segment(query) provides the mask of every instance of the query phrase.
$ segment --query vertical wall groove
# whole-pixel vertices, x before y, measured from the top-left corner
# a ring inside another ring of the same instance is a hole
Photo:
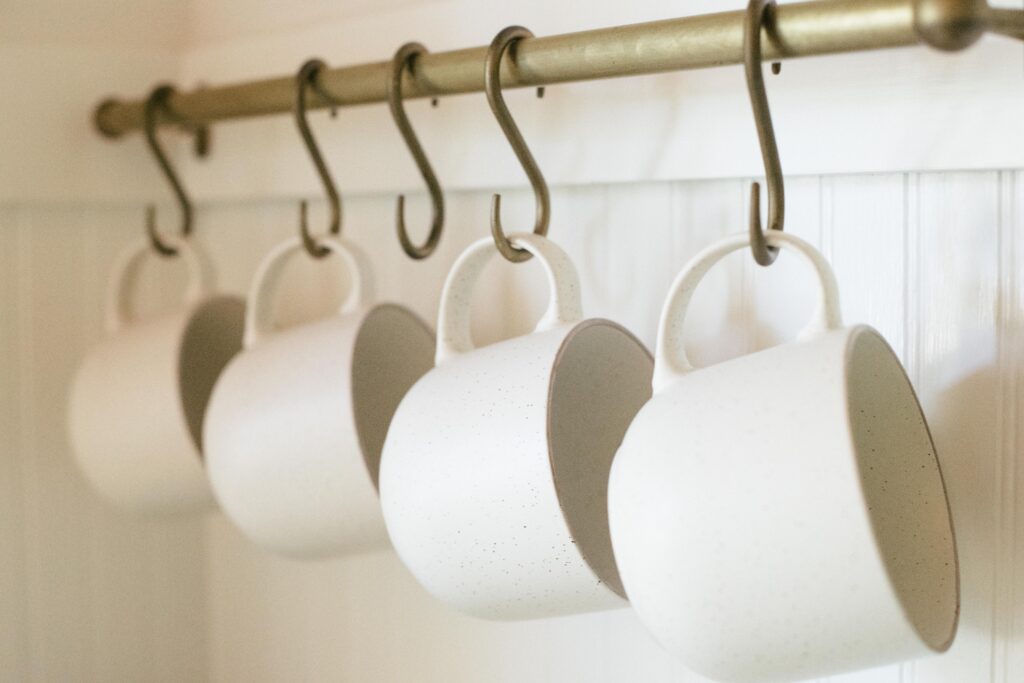
[[[1005,266],[1006,256],[1004,249],[1006,238],[1005,229],[1003,173],[999,172],[996,177],[997,211],[997,252],[999,256],[995,278],[997,284],[996,337],[996,362],[999,369],[997,390],[1002,400],[997,404],[996,425],[995,491],[996,497],[994,507],[996,532],[993,538],[995,544],[992,577],[992,590],[994,598],[991,629],[991,658],[990,677],[991,683],[999,683],[1003,676],[1004,644],[1001,637],[1004,633],[1003,621],[1004,607],[1000,598],[1003,580],[1003,573],[1005,538],[1005,516],[1003,512],[1005,497],[1005,459],[1003,455],[1006,447],[1005,435],[1007,418],[1006,412],[1005,341],[1006,299],[1003,285],[1007,270]]]
[[[1000,463],[999,478],[1000,484],[998,553],[997,558],[997,597],[998,621],[993,633],[993,642],[998,649],[999,678],[1004,683],[1010,683],[1010,645],[1013,641],[1014,584],[1015,490],[1018,451],[1016,438],[1017,418],[1016,392],[1019,374],[1018,362],[1020,339],[1018,320],[1019,302],[1017,298],[1016,221],[1015,174],[1008,172],[999,172],[999,272],[998,276],[999,308],[998,326],[999,352],[1000,409],[999,413]]]
[[[1024,265],[1024,240],[1019,236],[1024,224],[1022,185],[1024,174],[1015,170],[1011,175],[1011,196],[1012,284],[1011,294],[1013,301],[1010,324],[1013,334],[1010,347],[1014,355],[1013,420],[1013,432],[1014,452],[1009,455],[1014,466],[1012,506],[1010,511],[1013,517],[1010,542],[1011,548],[1011,578],[1009,599],[1010,603],[1008,662],[1006,670],[1006,683],[1012,683],[1024,677],[1024,662],[1020,645],[1024,634],[1018,631],[1022,606],[1019,602],[1024,595],[1024,563],[1019,555],[1024,548],[1018,536],[1024,529],[1024,501],[1020,501],[1024,483],[1024,469],[1019,466],[1020,448],[1024,441],[1024,422],[1021,418],[1024,407],[1024,325],[1024,278],[1019,274]]]
[[[39,604],[38,575],[30,560],[37,553],[38,545],[36,506],[39,502],[40,494],[34,453],[35,437],[32,406],[35,401],[35,387],[32,314],[33,308],[32,285],[32,234],[27,212],[20,208],[15,210],[14,224],[17,237],[17,269],[18,291],[16,315],[18,343],[19,401],[19,444],[18,453],[24,485],[23,514],[24,526],[23,547],[25,567],[25,593],[29,608],[25,626],[28,647],[29,675],[31,680],[46,680],[46,652],[41,649],[38,608]]]
[[[0,207],[0,540],[3,550],[0,559],[0,678],[18,681],[28,680],[30,666],[28,626],[31,615],[25,588],[29,569],[25,551],[27,528],[25,522],[25,475],[22,464],[23,448],[22,436],[21,377],[20,353],[22,345],[19,309],[22,293],[20,285],[20,233],[17,210],[10,207]]]
[[[902,272],[900,277],[901,287],[903,337],[900,352],[901,356],[906,364],[909,377],[916,388],[921,385],[916,361],[912,363],[910,350],[917,338],[910,325],[911,298],[910,279],[912,256],[910,246],[910,199],[910,174],[904,173],[899,176],[901,194],[900,236]],[[906,665],[900,665],[898,679],[899,683],[909,683],[917,678],[913,668]]]

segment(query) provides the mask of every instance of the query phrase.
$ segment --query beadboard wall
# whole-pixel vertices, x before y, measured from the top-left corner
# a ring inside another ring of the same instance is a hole
[[[140,233],[137,208],[21,206],[0,212],[0,358],[0,439],[0,578],[0,679],[7,681],[211,681],[222,683],[338,680],[381,683],[588,682],[694,683],[700,680],[662,653],[629,611],[511,624],[480,622],[442,607],[420,589],[391,552],[309,564],[273,558],[254,548],[217,514],[200,521],[146,522],[119,515],[95,500],[74,468],[64,432],[66,382],[83,350],[100,336],[100,288],[114,253]],[[790,179],[788,229],[820,246],[836,267],[846,321],[870,323],[882,331],[903,358],[930,418],[950,492],[962,559],[963,611],[959,636],[951,651],[941,657],[830,679],[850,683],[1014,683],[1024,678],[1024,505],[1024,471],[1018,471],[1024,360],[1024,224],[1024,175],[1006,172],[801,177]],[[552,238],[568,250],[580,271],[587,314],[620,320],[651,344],[662,295],[684,261],[708,241],[744,226],[746,179],[554,188]],[[784,257],[769,270],[757,268],[746,254],[730,257],[701,287],[688,323],[694,357],[704,364],[792,338],[812,307],[812,279],[798,260]],[[346,235],[370,253],[381,297],[402,301],[432,321],[444,272],[462,247],[485,232],[488,193],[449,194],[450,217],[440,251],[425,263],[409,263],[392,233],[392,197],[351,197],[346,206]],[[242,293],[262,253],[295,230],[296,206],[275,202],[201,205],[197,240],[222,289]],[[537,266],[498,263],[486,273],[475,303],[476,338],[483,343],[528,330],[543,308],[546,292]],[[331,264],[297,260],[278,306],[282,325],[327,313],[345,291],[344,276]],[[175,264],[153,260],[141,273],[136,307],[143,314],[172,304],[181,274]],[[532,208],[526,191],[508,190],[509,224],[526,223]],[[426,218],[426,198],[418,194],[412,203],[415,217]]]
[[[207,677],[203,519],[154,524],[126,516],[99,503],[72,464],[65,429],[65,405],[69,379],[84,350],[99,337],[102,327],[102,299],[110,256],[136,231],[127,228],[138,222],[136,210],[27,207],[0,207],[0,640],[0,679],[6,682],[139,681],[201,681]],[[157,286],[140,283],[138,303],[155,305],[161,300]]]
[[[836,267],[846,319],[876,325],[904,359],[930,418],[948,482],[962,557],[963,607],[961,631],[953,649],[942,657],[836,679],[849,683],[1010,683],[1024,679],[1024,652],[1019,645],[1024,625],[1024,546],[1015,542],[1024,527],[1017,491],[1022,357],[1022,227],[1019,213],[1024,187],[1017,173],[803,177],[789,180],[789,229],[820,246]],[[459,616],[425,596],[390,553],[309,566],[273,559],[251,548],[224,521],[212,520],[206,530],[209,670],[214,681],[342,680],[349,681],[500,682],[687,683],[701,681],[660,652],[628,611],[518,624],[493,624]],[[580,269],[587,314],[621,320],[650,344],[666,286],[687,258],[709,241],[745,225],[745,180],[556,188],[551,236],[567,249]],[[812,280],[797,259],[783,258],[771,270],[758,269],[747,255],[735,255],[702,286],[689,326],[695,358],[703,364],[792,338],[811,310]],[[443,273],[461,247],[486,231],[487,193],[451,196],[451,215],[442,251],[427,264],[409,265],[391,235],[391,196],[350,202],[350,238],[369,248],[381,275],[381,292],[432,318]],[[232,253],[223,259],[225,284],[234,289],[251,269],[257,242],[291,231],[295,206],[219,207],[206,213],[210,254]],[[481,342],[528,330],[543,309],[545,292],[535,266],[496,265],[486,280],[499,288],[477,296],[477,334]],[[531,199],[522,191],[509,193],[509,224],[528,224]]]

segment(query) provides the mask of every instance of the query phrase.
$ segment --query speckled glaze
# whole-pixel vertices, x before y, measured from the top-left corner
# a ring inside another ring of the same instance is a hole
[[[399,398],[431,365],[434,338],[426,324],[407,309],[392,304],[370,305],[366,272],[352,247],[336,239],[321,242],[345,263],[353,283],[338,315],[279,331],[271,330],[272,295],[289,257],[304,250],[300,239],[291,239],[279,245],[263,260],[251,286],[245,328],[245,349],[230,364],[217,385],[209,407],[205,433],[207,467],[213,488],[224,512],[247,537],[262,548],[294,558],[313,559],[386,547],[387,539],[375,488],[380,446]]]
[[[683,321],[692,293],[705,273],[725,255],[749,245],[747,235],[732,236],[699,253],[676,279],[662,312],[656,354],[654,396],[635,418],[616,456],[609,483],[609,514],[613,544],[627,594],[645,626],[690,668],[719,682],[763,683],[801,680],[886,664],[948,649],[956,631],[959,603],[956,549],[943,482],[928,429],[911,386],[893,352],[875,330],[864,326],[842,328],[835,279],[823,257],[800,238],[772,231],[768,243],[801,254],[817,274],[822,294],[813,320],[797,341],[702,369],[692,368],[683,349]]]
[[[604,320],[582,320],[578,277],[565,252],[543,237],[522,234],[512,237],[514,245],[529,250],[544,267],[551,292],[550,304],[533,333],[474,350],[470,334],[470,299],[478,275],[497,252],[490,237],[473,244],[460,256],[446,280],[439,315],[437,365],[409,391],[396,413],[385,443],[381,469],[381,501],[392,542],[406,566],[435,597],[465,612],[489,619],[528,619],[625,606],[607,532],[606,485],[611,459],[631,418],[650,395],[651,358],[641,344],[623,328]]]
[[[113,504],[138,513],[167,514],[206,511],[216,506],[202,464],[200,437],[204,412],[213,385],[227,361],[241,348],[244,303],[237,297],[205,296],[203,272],[197,256],[186,242],[175,245],[189,274],[182,304],[175,311],[146,320],[132,321],[126,317],[128,275],[152,250],[147,240],[140,240],[121,253],[115,262],[108,285],[105,315],[106,338],[86,355],[72,383],[69,406],[69,432],[72,449],[81,470],[96,492]]]

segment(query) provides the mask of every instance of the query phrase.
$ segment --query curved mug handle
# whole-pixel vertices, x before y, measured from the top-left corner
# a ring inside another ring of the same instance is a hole
[[[305,248],[301,238],[291,238],[274,247],[259,265],[249,290],[242,347],[249,348],[272,333],[272,294],[280,281],[289,257]],[[348,293],[338,310],[338,315],[345,315],[355,311],[365,304],[369,297],[368,275],[354,251],[343,240],[336,238],[320,238],[317,244],[341,257],[351,277],[351,285]]]
[[[114,334],[131,322],[126,314],[128,274],[153,250],[149,239],[143,239],[132,243],[115,258],[107,286],[105,301],[104,326],[108,335]],[[177,251],[187,269],[186,285],[182,298],[182,305],[187,307],[199,301],[206,291],[205,272],[195,251],[186,240],[168,237],[164,239]]]
[[[669,290],[669,294],[661,313],[656,344],[653,384],[654,391],[658,392],[683,375],[695,369],[686,355],[684,340],[684,321],[693,294],[701,280],[714,265],[729,254],[750,245],[748,233],[739,233],[712,244],[693,257],[676,278]],[[833,271],[823,255],[807,242],[791,234],[769,229],[766,233],[767,245],[792,249],[801,255],[812,267],[817,276],[820,296],[812,319],[797,337],[802,339],[842,327],[838,288]]]
[[[491,236],[471,244],[455,262],[446,280],[441,299],[438,323],[438,344],[435,360],[437,365],[454,356],[474,350],[470,326],[470,308],[474,286],[484,268],[498,252]],[[548,307],[535,328],[535,332],[545,331],[562,324],[577,322],[582,319],[580,288],[577,272],[567,254],[558,246],[544,237],[530,233],[517,233],[509,237],[511,244],[532,253],[544,267],[550,291],[550,299]]]

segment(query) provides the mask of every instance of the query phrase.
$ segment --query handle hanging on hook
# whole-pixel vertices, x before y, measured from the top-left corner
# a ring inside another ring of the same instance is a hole
[[[388,101],[393,118],[405,142],[430,193],[433,211],[430,232],[425,242],[420,246],[414,245],[408,236],[405,219],[405,195],[400,195],[396,200],[396,220],[398,236],[404,252],[410,257],[417,260],[426,258],[435,250],[441,235],[444,219],[444,198],[438,181],[404,109],[401,90],[403,74],[407,66],[412,71],[415,60],[419,55],[427,52],[426,48],[418,43],[408,43],[399,48],[393,58],[388,80]]]
[[[188,237],[192,230],[193,216],[193,208],[181,182],[159,142],[156,132],[159,110],[167,111],[168,98],[175,92],[171,85],[160,85],[153,90],[146,101],[144,109],[144,132],[147,143],[161,170],[171,187],[179,205],[181,216],[180,233],[183,238]],[[178,253],[177,249],[163,241],[156,226],[156,206],[150,203],[146,211],[146,228],[151,243],[155,251],[162,256],[173,256]],[[195,131],[197,136],[205,135],[205,129],[198,127]]]
[[[744,28],[744,61],[747,86],[755,120],[765,171],[768,194],[768,230],[783,231],[785,215],[784,179],[762,72],[761,30],[764,25],[772,20],[775,5],[774,0],[749,0]],[[778,254],[778,249],[767,244],[761,220],[760,204],[760,183],[754,182],[751,187],[750,204],[750,233],[751,247],[755,261],[762,266],[772,265]],[[780,64],[772,64],[773,73],[779,73]]]
[[[512,117],[502,94],[500,80],[501,61],[506,51],[517,41],[523,38],[532,38],[533,34],[526,28],[519,26],[510,26],[499,32],[488,48],[485,67],[485,90],[490,107],[530,181],[535,196],[536,215],[533,233],[546,236],[550,217],[550,200],[548,188],[542,173]],[[501,194],[493,194],[491,208],[491,231],[499,252],[509,261],[519,263],[532,257],[529,252],[512,246],[507,237],[501,222]]]
[[[312,159],[327,195],[330,215],[329,222],[329,235],[339,235],[341,231],[341,200],[326,163],[318,147],[307,120],[307,85],[322,99],[327,99],[318,84],[318,76],[326,64],[318,59],[311,59],[303,64],[296,77],[296,95],[294,111],[298,128],[309,154]],[[309,231],[307,216],[308,209],[306,199],[300,202],[300,232],[303,243],[308,253],[315,258],[321,258],[329,254],[330,250],[317,243]]]

